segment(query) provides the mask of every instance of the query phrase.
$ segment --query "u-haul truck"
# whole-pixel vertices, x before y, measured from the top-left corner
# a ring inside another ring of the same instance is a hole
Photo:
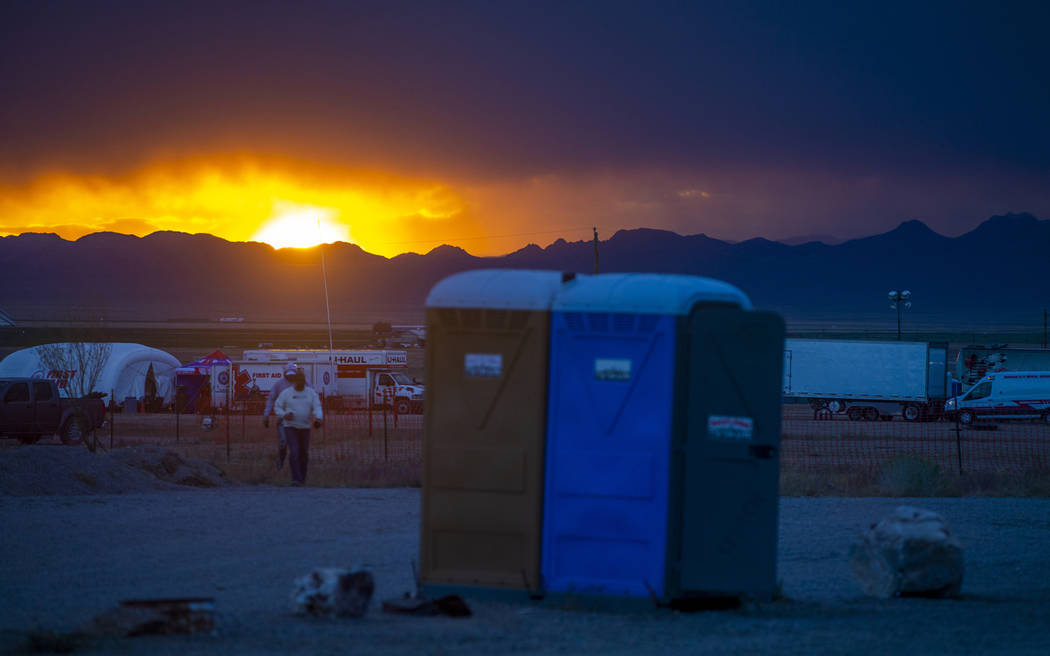
[[[252,349],[244,351],[244,362],[259,362],[282,368],[291,361],[304,368],[309,365],[326,366],[333,360],[335,365],[333,390],[326,395],[342,397],[349,406],[355,408],[391,406],[400,414],[421,412],[424,399],[424,387],[399,370],[407,369],[407,352],[402,350],[355,350],[337,349],[330,352],[326,349]]]

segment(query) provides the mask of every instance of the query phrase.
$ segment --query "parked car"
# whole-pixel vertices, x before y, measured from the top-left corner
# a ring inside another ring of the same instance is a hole
[[[17,378],[1,378],[0,383],[0,435],[17,439],[25,444],[33,444],[44,436],[57,434],[63,443],[69,444],[81,442],[85,434],[102,426],[105,421],[105,406],[102,400],[96,396],[74,399],[61,397],[55,381],[47,379]]]

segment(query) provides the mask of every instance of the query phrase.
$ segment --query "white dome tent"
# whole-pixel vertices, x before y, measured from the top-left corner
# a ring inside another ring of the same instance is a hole
[[[156,387],[156,397],[162,399],[166,404],[172,401],[174,393],[174,371],[181,363],[172,355],[162,350],[134,343],[109,343],[110,351],[92,391],[103,395],[107,402],[111,399],[119,403],[130,397],[144,399],[151,368]],[[50,371],[41,360],[40,347],[30,347],[10,354],[0,362],[0,377],[63,378],[58,372]],[[57,344],[53,346],[65,347],[69,344]]]

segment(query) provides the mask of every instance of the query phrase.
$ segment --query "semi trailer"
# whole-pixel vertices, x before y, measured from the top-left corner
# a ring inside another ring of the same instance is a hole
[[[783,394],[786,400],[808,401],[813,408],[815,418],[829,419],[836,415],[843,415],[852,420],[887,420],[898,414],[908,421],[939,418],[942,414],[944,402],[952,390],[948,369],[946,344],[917,342],[808,339],[786,339],[784,357]]]

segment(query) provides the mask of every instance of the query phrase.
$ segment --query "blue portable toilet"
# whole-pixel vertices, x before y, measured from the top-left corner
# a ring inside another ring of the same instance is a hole
[[[691,276],[651,274],[602,274],[582,279],[560,291],[552,304],[544,498],[542,572],[545,591],[554,594],[670,600],[695,596],[771,596],[774,587],[783,323],[777,315],[752,311],[748,298],[738,289],[724,282]]]

